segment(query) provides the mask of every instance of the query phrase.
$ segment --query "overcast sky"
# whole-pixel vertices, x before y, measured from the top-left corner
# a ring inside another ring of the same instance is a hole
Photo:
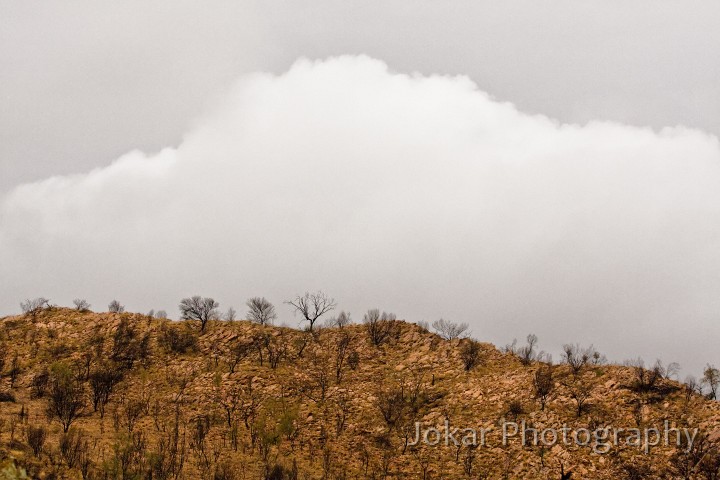
[[[720,363],[716,342],[720,335],[720,45],[720,4],[715,1],[480,2],[398,1],[191,2],[187,1],[0,2],[0,314],[17,312],[19,299],[43,295],[62,305],[84,296],[100,310],[115,296],[131,310],[167,309],[173,315],[179,298],[198,292],[240,309],[247,296],[265,295],[278,304],[295,293],[322,288],[360,320],[364,309],[378,306],[413,321],[444,318],[470,323],[476,337],[501,344],[534,331],[552,352],[565,342],[592,343],[618,361],[638,355],[680,362],[694,374],[707,362]],[[289,310],[280,305],[281,321],[297,324]]]

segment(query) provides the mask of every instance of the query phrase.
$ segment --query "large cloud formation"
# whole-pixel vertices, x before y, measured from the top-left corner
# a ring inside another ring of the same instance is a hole
[[[523,114],[511,104],[496,102],[467,78],[393,73],[380,60],[348,56],[319,61],[300,60],[284,75],[255,74],[244,78],[187,133],[180,145],[153,154],[131,151],[103,169],[19,186],[0,200],[0,309],[10,314],[23,297],[43,295],[64,304],[83,296],[100,307],[116,296],[133,310],[173,309],[180,297],[196,293],[214,296],[224,304],[239,307],[248,296],[263,295],[278,303],[296,293],[322,288],[360,320],[363,310],[377,305],[412,321],[443,318],[470,323],[476,337],[501,343],[534,331],[550,351],[565,342],[591,342],[616,360],[641,355],[679,361],[695,372],[707,361],[719,363],[716,341],[720,334],[720,147],[717,137],[681,127],[653,130],[597,121],[583,126],[560,124],[547,117]],[[281,320],[294,324],[290,311],[280,306]]]

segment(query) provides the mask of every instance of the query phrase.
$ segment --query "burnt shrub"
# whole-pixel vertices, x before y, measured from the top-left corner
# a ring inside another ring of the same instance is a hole
[[[50,375],[46,368],[35,375],[33,377],[30,388],[30,395],[31,399],[35,399],[44,397],[47,391]]]
[[[27,433],[28,444],[36,457],[39,457],[42,451],[46,441],[47,437],[47,430],[41,426],[37,427],[33,426],[29,426]]]
[[[0,391],[0,403],[6,402],[7,403],[15,403],[16,399],[14,395],[10,392],[2,391]]]
[[[197,333],[181,325],[171,325],[168,323],[161,326],[158,336],[158,342],[163,349],[168,353],[174,353],[183,354],[194,351],[197,346]]]

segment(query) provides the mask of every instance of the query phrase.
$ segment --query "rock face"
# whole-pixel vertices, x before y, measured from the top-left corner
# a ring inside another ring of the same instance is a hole
[[[408,478],[466,479],[475,478],[560,479],[674,478],[717,479],[720,471],[720,405],[662,377],[648,383],[640,370],[588,361],[576,368],[564,364],[551,367],[538,361],[525,362],[488,344],[472,344],[470,339],[445,341],[413,324],[394,320],[380,346],[370,341],[364,324],[309,332],[238,322],[211,322],[202,335],[198,325],[156,319],[136,314],[95,314],[55,308],[30,316],[8,317],[0,320],[0,465],[4,471],[27,471],[29,478],[279,479]],[[474,351],[478,360],[468,368],[467,358]]]

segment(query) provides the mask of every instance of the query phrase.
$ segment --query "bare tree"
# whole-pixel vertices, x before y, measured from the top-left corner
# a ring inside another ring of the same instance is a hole
[[[337,317],[330,318],[326,322],[327,327],[337,327],[341,329],[348,325],[352,324],[351,314],[342,310]]]
[[[20,306],[23,313],[30,316],[34,318],[36,315],[42,311],[50,308],[49,300],[43,297],[39,297],[34,299],[28,299],[20,303]]]
[[[85,406],[85,392],[82,384],[76,380],[68,368],[64,366],[58,366],[53,373],[50,384],[50,390],[48,396],[48,403],[46,411],[48,418],[53,419],[57,419],[61,424],[66,434],[72,423],[83,413]]]
[[[708,363],[704,371],[702,380],[703,384],[707,385],[709,389],[708,398],[713,399],[717,399],[718,391],[720,387],[720,370],[713,366]]]
[[[167,319],[168,317],[167,312],[164,310],[158,310],[155,314],[155,318],[162,319]]]
[[[81,467],[89,452],[89,443],[85,438],[85,431],[72,428],[69,432],[61,436],[59,442],[59,452],[61,457],[70,468]],[[81,478],[87,478],[86,475]]]
[[[444,320],[442,318],[432,323],[433,329],[442,337],[447,340],[459,338],[465,334],[468,329],[468,324],[464,323],[457,323]]]
[[[568,382],[563,385],[568,389],[569,395],[576,403],[576,411],[577,419],[581,417],[583,412],[586,412],[589,408],[589,402],[592,397],[592,385],[585,381],[579,379],[573,382]]]
[[[125,307],[122,305],[116,300],[112,300],[108,306],[108,311],[112,313],[122,313],[125,311]]]
[[[375,346],[379,346],[389,340],[392,336],[398,332],[395,314],[383,312],[381,315],[379,309],[371,309],[364,315],[363,322],[365,324],[369,339]]]
[[[645,364],[641,357],[635,360],[626,361],[625,364],[633,369],[634,378],[632,387],[635,391],[647,393],[656,389],[663,378],[665,378],[666,370],[658,359],[652,368],[645,368]]]
[[[237,366],[242,360],[249,356],[251,352],[256,348],[252,341],[246,341],[236,340],[228,349],[226,359],[230,373],[234,373]]]
[[[237,312],[232,306],[228,308],[228,309],[224,315],[224,319],[227,321],[233,321],[237,318],[236,317]]]
[[[533,334],[529,334],[527,337],[527,344],[519,349],[517,350],[517,354],[522,364],[526,366],[530,365],[533,361],[537,359],[538,354],[536,350],[536,347],[538,340],[537,336]]]
[[[73,302],[77,311],[82,312],[86,312],[90,310],[91,306],[85,299],[74,299]]]
[[[201,332],[204,332],[208,321],[218,317],[218,311],[219,303],[209,297],[194,296],[189,298],[185,298],[181,300],[179,307],[181,314],[181,319],[186,320],[192,320],[199,321],[201,325]]]
[[[15,353],[12,360],[10,365],[10,369],[8,373],[10,380],[10,384],[13,389],[16,381],[22,371],[22,367],[17,353]]]
[[[35,427],[31,425],[27,431],[27,436],[28,444],[31,448],[35,456],[39,457],[43,449],[45,442],[47,438],[47,430],[42,426]]]
[[[702,386],[701,382],[697,380],[694,376],[690,375],[685,378],[684,384],[684,389],[685,399],[687,403],[691,399],[693,395],[698,394],[702,394]]]
[[[348,354],[351,341],[350,335],[343,331],[338,338],[336,344],[335,369],[336,378],[336,382],[339,384],[342,380],[343,368]]]
[[[123,370],[110,364],[102,364],[94,371],[89,375],[89,382],[91,389],[93,407],[94,411],[100,411],[100,417],[103,418],[105,413],[105,408],[115,387],[123,378]]]
[[[296,313],[300,313],[309,324],[309,330],[312,331],[315,323],[321,316],[335,309],[337,305],[334,299],[331,298],[321,291],[312,294],[307,292],[302,296],[297,296],[294,300],[284,302],[294,307]]]
[[[263,325],[272,324],[277,317],[273,304],[263,297],[254,297],[245,302],[249,309],[247,315],[249,320]]]
[[[570,366],[573,375],[577,376],[586,365],[603,365],[606,361],[605,357],[595,350],[592,345],[586,348],[582,348],[577,344],[565,344],[563,347],[562,361]]]

